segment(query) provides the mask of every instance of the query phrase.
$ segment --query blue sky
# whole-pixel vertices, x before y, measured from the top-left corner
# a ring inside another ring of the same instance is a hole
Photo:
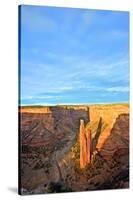
[[[101,103],[129,102],[129,12],[94,10],[66,8],[61,8],[38,6],[29,6],[23,5],[21,8],[21,47],[20,51],[21,55],[20,66],[21,64],[21,79],[20,102],[22,105],[41,104],[68,104]]]

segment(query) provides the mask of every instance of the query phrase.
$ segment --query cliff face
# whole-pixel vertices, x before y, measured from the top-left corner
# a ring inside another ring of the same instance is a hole
[[[49,108],[28,108],[27,110],[24,108],[20,110],[20,117],[21,125],[20,123],[21,141],[23,145],[26,145],[35,146],[46,145],[50,143],[50,146],[54,145],[57,141],[58,143],[60,138],[62,140],[70,134],[71,137],[73,137],[73,133],[76,135],[79,128],[79,121],[80,117],[83,117],[87,122],[88,120],[88,112],[84,109],[74,110],[76,109],[65,109],[61,107],[53,107]]]
[[[84,121],[80,123],[81,132],[80,133],[80,138],[75,145],[75,155],[73,148],[70,155],[64,159],[68,163],[67,167],[64,163],[64,169],[62,166],[62,171],[67,173],[65,178],[65,183],[67,183],[69,187],[71,187],[73,191],[84,191],[93,190],[108,189],[112,189],[129,188],[129,114],[120,114],[115,121],[110,133],[110,136],[105,140],[104,144],[100,150],[96,148],[95,155],[90,151],[92,156],[90,165],[85,167],[85,163],[87,156],[86,148],[85,146],[84,150],[82,145],[85,144],[86,146],[85,127]],[[80,154],[81,158],[77,157],[77,149],[81,149]],[[93,140],[92,129],[91,132],[92,137],[91,144],[97,140]],[[72,164],[71,161],[72,157],[74,158]],[[77,145],[79,141],[80,145]],[[81,144],[82,148],[79,148]],[[79,167],[79,161],[81,162]],[[85,168],[82,171],[81,168]],[[81,153],[86,152],[83,154]]]
[[[128,188],[129,154],[128,152],[129,148],[129,124],[128,107],[123,105],[104,106],[100,105],[98,106],[90,106],[88,110],[88,106],[70,106],[58,107],[58,106],[45,109],[41,108],[31,108],[31,110],[26,110],[20,111],[21,122],[20,126],[21,142],[21,187],[25,189],[25,193],[47,193],[48,191],[49,183],[54,182],[55,184],[60,183],[72,189],[72,191],[81,191],[103,189],[124,188]]]
[[[111,137],[110,136],[115,122],[120,115],[124,113],[128,113],[128,107],[123,105],[116,105],[112,106],[90,106],[90,108],[88,111],[89,115],[89,119],[88,124],[84,123],[84,120],[80,120],[80,167],[81,169],[86,168],[87,164],[91,163],[91,156],[94,157],[96,153],[100,151],[103,155],[107,154],[106,158],[110,157],[110,153],[109,150],[114,148],[116,143],[116,141],[110,144],[107,144],[106,140]],[[128,127],[124,129],[126,134],[128,135]],[[108,146],[108,152],[106,149],[105,151],[105,146]],[[121,120],[123,125],[125,123]],[[119,142],[119,139],[117,135],[118,140]]]
[[[53,182],[59,181],[61,178],[59,167],[60,169],[59,161],[63,159],[64,155],[68,152],[75,142],[76,137],[79,132],[79,122],[81,117],[88,123],[88,113],[87,109],[75,108],[77,109],[69,108],[58,107],[44,108],[36,108],[20,109],[20,125],[21,147],[21,184],[22,188],[29,190],[33,190],[39,186],[44,188],[44,193],[46,188],[47,191],[47,186],[50,182],[55,181]],[[46,185],[46,187],[43,186]]]
[[[86,167],[86,165],[90,163],[91,161],[91,133],[90,129],[86,129],[85,127],[84,120],[81,119],[80,122],[80,168],[82,169]]]

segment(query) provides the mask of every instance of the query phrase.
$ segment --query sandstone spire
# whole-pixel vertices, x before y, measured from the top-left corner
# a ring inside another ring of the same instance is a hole
[[[85,128],[84,124],[84,120],[80,120],[80,167],[81,169],[85,167],[86,165],[87,160],[86,151],[87,151],[86,148],[87,146],[86,141]]]
[[[82,118],[80,121],[80,167],[81,169],[85,168],[85,166],[91,162],[91,133],[90,129],[87,129],[87,131],[84,124],[84,120]]]

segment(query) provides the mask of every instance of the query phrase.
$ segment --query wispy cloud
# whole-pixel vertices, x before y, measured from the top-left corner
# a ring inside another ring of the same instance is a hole
[[[23,80],[24,85],[27,85],[27,90],[28,88],[28,83],[30,78],[29,92],[30,90],[31,95],[38,94],[44,91],[47,93],[51,93],[55,94],[58,93],[58,95],[64,95],[65,93],[69,94],[69,92],[75,91],[75,89],[80,91],[83,90],[94,92],[94,91],[115,92],[120,92],[124,91],[127,92],[129,91],[125,90],[123,85],[123,91],[119,85],[121,81],[125,81],[125,77],[127,80],[128,72],[128,62],[126,59],[125,61],[121,58],[118,62],[118,60],[113,63],[103,63],[100,61],[85,61],[85,59],[79,61],[74,58],[71,62],[67,62],[66,59],[62,59],[62,61],[59,65],[55,67],[55,65],[53,64],[44,64],[46,65],[41,64],[40,63],[34,72],[35,67],[31,67],[31,69],[29,72],[29,76],[27,78],[27,82],[25,78]],[[42,99],[51,98],[57,97],[55,95],[47,96],[45,93],[45,96],[43,95],[38,98]],[[37,75],[33,77],[29,77],[32,73]],[[106,88],[109,84],[113,86],[113,87],[107,88]],[[58,67],[58,71],[54,71],[55,68]],[[125,86],[126,87],[128,87],[127,82]],[[116,83],[115,86],[114,88],[114,83]],[[63,68],[60,66],[64,66]],[[31,87],[32,84],[32,89]],[[24,89],[25,91],[25,86]]]
[[[119,93],[123,92],[121,93],[125,92],[123,93],[128,92],[129,92],[129,87],[122,87],[121,86],[117,87],[107,88],[106,91],[111,92],[121,92]]]
[[[21,66],[21,99],[23,103],[27,102],[28,104],[37,103],[35,104],[49,102],[50,104],[57,103],[73,102],[77,103],[88,102],[110,101],[114,102],[119,101],[128,101],[129,85],[129,48],[128,44],[129,38],[128,12],[99,11],[95,10],[77,9],[54,8],[30,6],[22,6],[22,47],[21,51],[22,55]]]

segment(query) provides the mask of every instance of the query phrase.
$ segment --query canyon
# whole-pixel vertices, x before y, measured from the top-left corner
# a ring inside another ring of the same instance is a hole
[[[127,188],[129,184],[129,108],[127,104],[110,104],[108,105],[91,105],[45,106],[31,106],[19,107],[19,142],[20,148],[19,153],[20,157],[19,166],[19,175],[20,193],[23,194],[46,193],[94,190],[100,189],[104,189]]]

